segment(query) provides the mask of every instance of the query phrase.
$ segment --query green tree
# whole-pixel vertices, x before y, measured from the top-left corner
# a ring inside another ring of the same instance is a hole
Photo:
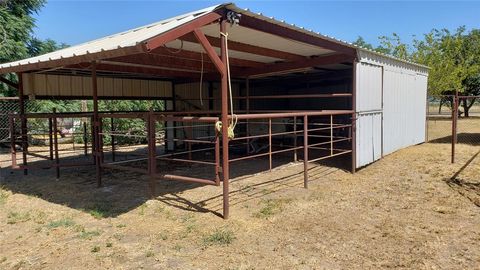
[[[0,31],[3,31],[0,43],[0,63],[18,60],[28,56],[27,42],[31,37],[32,31],[35,25],[35,20],[32,15],[40,10],[41,7],[45,4],[45,0],[26,0],[16,1],[6,0],[0,6],[0,24],[2,27]]]
[[[414,40],[415,51],[412,56],[412,60],[431,67],[429,74],[429,94],[440,95],[452,94],[457,90],[463,95],[469,96],[480,95],[480,31],[476,29],[467,32],[465,26],[457,28],[453,33],[446,29],[439,30],[435,29],[424,35],[423,40]],[[462,100],[463,113],[467,118],[469,115],[469,111],[475,102],[475,97],[467,100]]]
[[[356,40],[351,44],[353,44],[362,48],[368,49],[370,50],[374,50],[373,46],[369,43],[365,41],[363,37],[359,36],[358,36]]]
[[[26,44],[29,57],[36,56],[44,54],[51,52],[68,47],[68,45],[64,43],[60,43],[60,44],[55,41],[51,39],[41,40],[35,37],[33,37],[28,40]]]
[[[18,60],[29,56],[28,52],[27,43],[31,39],[32,31],[35,25],[35,20],[32,15],[40,10],[41,7],[45,4],[45,0],[24,0],[18,1],[6,0],[1,2],[0,3],[0,63],[8,62]],[[0,96],[11,96],[17,94],[4,85],[0,83]],[[6,77],[10,80],[17,82],[17,77],[13,74],[8,74]]]

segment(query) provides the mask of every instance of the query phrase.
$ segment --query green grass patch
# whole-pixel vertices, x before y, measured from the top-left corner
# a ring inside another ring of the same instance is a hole
[[[64,218],[57,220],[51,222],[46,226],[50,229],[61,227],[70,227],[75,225],[75,222],[70,218]]]
[[[217,229],[215,232],[203,238],[203,243],[208,246],[213,245],[228,245],[232,243],[236,238],[231,230],[223,229]]]
[[[90,215],[97,219],[100,219],[114,215],[113,214],[113,209],[110,203],[106,202],[101,202],[103,203],[96,203],[92,206],[85,210],[90,214]]]
[[[146,252],[146,257],[152,257],[156,254],[152,251],[150,250]]]
[[[7,224],[14,224],[29,221],[31,218],[31,216],[29,212],[19,212],[11,211],[7,216]]]
[[[139,215],[143,215],[141,216],[145,215],[145,210],[146,210],[148,206],[145,204],[143,204],[138,207],[139,209]]]
[[[99,246],[96,246],[92,247],[91,251],[92,253],[96,253],[100,251],[100,247]]]
[[[0,206],[5,204],[7,202],[9,195],[9,193],[1,189],[0,190]]]
[[[254,216],[258,218],[268,218],[281,212],[282,212],[284,204],[285,204],[291,201],[292,200],[280,199],[269,199],[263,201],[263,205],[259,212],[255,213]]]
[[[83,239],[90,240],[94,237],[98,236],[102,233],[98,230],[94,230],[90,231],[84,230],[81,233],[80,231],[79,237]]]

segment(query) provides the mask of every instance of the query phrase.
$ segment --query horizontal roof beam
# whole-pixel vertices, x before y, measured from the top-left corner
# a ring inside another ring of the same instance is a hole
[[[349,55],[356,55],[356,49],[352,48],[324,38],[318,37],[311,35],[276,24],[271,23],[267,21],[252,17],[243,14],[239,21],[239,25],[245,27],[253,29],[285,38],[308,44],[320,47]]]
[[[195,60],[200,61],[202,56],[201,57],[201,53],[197,52],[190,51],[184,50],[180,50],[179,52],[173,53],[168,49],[164,47],[160,47],[150,52],[150,55],[154,54],[159,55],[171,57],[175,57],[177,59],[182,59],[180,58]],[[231,66],[246,67],[261,67],[265,65],[265,63],[254,61],[242,59],[234,58],[230,57],[229,62]],[[211,62],[211,61],[208,57],[204,57],[204,60]]]
[[[325,65],[337,64],[345,62],[351,62],[355,59],[353,56],[341,54],[334,54],[330,55],[321,57],[316,57],[300,61],[294,62],[287,62],[272,64],[267,64],[262,68],[254,68],[246,69],[242,72],[234,73],[232,72],[234,76],[244,77],[257,76],[267,76],[271,74],[293,71]]]
[[[151,75],[160,77],[165,78],[200,78],[200,74],[199,71],[178,70],[179,69],[164,67],[151,67],[125,63],[119,62],[100,61],[97,65],[97,71],[107,72],[122,73],[134,74],[143,75]],[[205,73],[203,76],[204,79],[209,80],[219,80],[220,76],[221,75],[217,72],[213,73]],[[80,65],[72,65],[65,68],[74,69],[84,69],[84,66]]]
[[[107,59],[105,60],[111,61],[128,63],[135,64],[140,64],[153,66],[164,67],[176,68],[181,69],[186,69],[198,72],[201,72],[202,66],[201,59],[190,60],[192,59],[179,58],[171,56],[166,56],[154,54],[148,54],[139,54],[119,57]],[[204,60],[203,67],[204,71],[215,72],[217,71],[215,66],[209,60],[207,56],[204,56]]]
[[[258,55],[264,56],[286,60],[291,61],[296,61],[301,60],[307,57],[300,55],[282,51],[271,49],[257,46],[233,41],[229,38],[228,44],[229,50],[248,53]],[[218,48],[221,46],[221,39],[216,37],[206,36],[211,45]],[[197,42],[194,36],[190,34],[184,35],[180,39],[184,41],[193,42]]]

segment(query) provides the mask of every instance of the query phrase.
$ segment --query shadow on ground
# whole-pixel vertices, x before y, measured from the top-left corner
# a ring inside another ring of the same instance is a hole
[[[3,168],[1,184],[3,188],[13,192],[37,197],[53,203],[59,204],[90,213],[98,217],[115,217],[139,207],[149,199],[148,178],[144,175],[133,172],[104,170],[102,179],[104,185],[100,188],[96,187],[95,171],[94,166],[70,168],[62,168],[60,180],[55,179],[55,169],[41,169],[42,166],[46,167],[51,161],[37,161],[29,163],[41,168],[29,170],[29,176],[24,176],[22,171],[17,170],[13,171],[9,168]],[[303,172],[288,175],[284,174],[268,174],[269,161],[267,157],[241,161],[231,166],[231,181],[241,181],[258,173],[265,173],[265,180],[248,186],[230,190],[230,204],[235,205],[289,188],[302,186]],[[222,202],[222,188],[217,186],[217,192],[213,191],[195,194],[196,200],[182,194],[186,191],[200,188],[203,185],[174,181],[157,181],[155,198],[160,202],[187,211],[209,213],[221,216]],[[158,162],[158,171],[194,176],[206,176],[206,166],[197,164],[191,165],[181,165],[164,162]],[[351,161],[348,156],[334,158],[321,164],[325,166],[313,166],[309,171],[312,180],[320,175],[323,177],[339,169],[346,170]],[[292,156],[285,155],[273,159],[273,167],[289,164],[292,160]],[[62,162],[80,162],[85,161],[86,157],[74,156],[62,159]],[[143,163],[138,163],[139,168],[147,165]],[[209,168],[212,172],[214,168]],[[246,192],[249,196],[244,196]]]
[[[475,145],[475,146],[480,145],[480,133],[459,133],[457,136],[458,143],[462,144]],[[451,143],[452,139],[451,135],[428,141],[431,143],[440,143],[444,144],[447,143]]]
[[[452,189],[456,191],[461,195],[468,199],[474,204],[480,208],[480,175],[473,176],[469,175],[463,175],[463,173],[469,166],[473,166],[472,164],[475,159],[480,156],[480,151],[479,151],[469,159],[452,177],[446,180],[447,185],[449,185]]]

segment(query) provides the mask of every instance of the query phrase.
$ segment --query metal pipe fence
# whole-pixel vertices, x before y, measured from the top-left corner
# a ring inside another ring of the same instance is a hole
[[[155,195],[155,186],[158,179],[219,186],[224,178],[222,174],[223,163],[234,165],[241,161],[252,160],[263,162],[270,171],[275,167],[274,160],[281,155],[304,166],[304,187],[308,187],[308,165],[312,163],[338,156],[354,154],[352,110],[340,111],[277,112],[248,114],[240,114],[229,119],[237,119],[234,138],[229,139],[229,156],[222,155],[222,137],[217,125],[220,117],[199,115],[182,115],[151,110],[147,112],[103,112],[98,114],[98,136],[93,136],[95,122],[93,113],[27,113],[23,115],[9,114],[9,130],[11,141],[12,168],[27,170],[39,167],[55,169],[56,177],[60,178],[60,168],[97,165],[97,183],[101,182],[102,170],[123,170],[147,175],[151,193]],[[71,162],[62,158],[69,156],[68,151],[78,151],[88,158],[83,162]],[[72,148],[68,149],[62,148],[62,130],[69,128],[72,141]],[[31,147],[34,138],[45,141],[46,149],[37,151]],[[126,119],[136,123],[127,130],[118,128],[117,123]],[[121,138],[134,139],[138,142],[138,146],[123,144]],[[201,166],[204,172],[198,175],[187,166]],[[19,124],[24,120],[27,124],[27,132],[23,135]],[[28,162],[32,157],[48,161],[44,163]],[[22,154],[21,163],[17,159],[17,154]],[[174,169],[179,166],[184,166],[185,170]],[[170,149],[167,145],[174,145]]]

